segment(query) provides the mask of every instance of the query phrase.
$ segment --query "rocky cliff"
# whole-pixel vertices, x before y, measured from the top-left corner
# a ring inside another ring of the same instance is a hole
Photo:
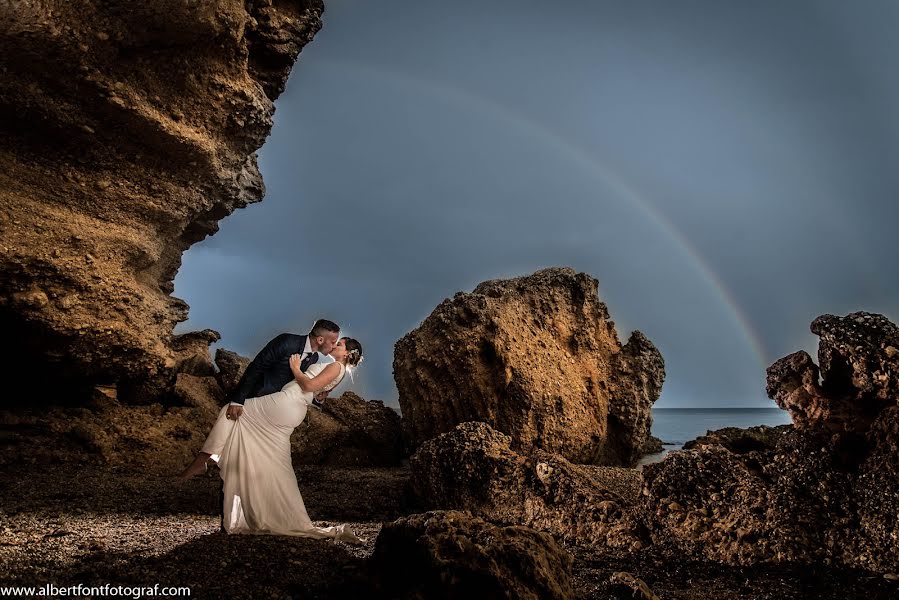
[[[7,398],[26,392],[32,401],[42,394],[52,401],[90,396],[85,390],[97,382],[117,384],[120,400],[150,402],[171,390],[184,355],[172,327],[186,318],[187,304],[170,295],[183,251],[217,229],[217,222],[237,209],[260,200],[265,192],[254,154],[270,133],[274,104],[301,49],[321,27],[322,0],[212,0],[204,3],[187,0],[76,2],[51,0],[0,4],[0,274],[0,324],[6,339],[0,359],[3,381],[19,385]]]
[[[622,346],[605,304],[599,300],[596,279],[568,268],[542,269],[531,276],[482,282],[472,293],[459,293],[441,303],[420,326],[395,344],[394,372],[406,432],[411,449],[465,421],[482,421],[511,437],[513,448],[526,453],[537,448],[560,454],[572,462],[617,465],[633,465],[650,439],[651,407],[660,394],[664,376],[664,363],[661,354],[641,332],[635,330]]]

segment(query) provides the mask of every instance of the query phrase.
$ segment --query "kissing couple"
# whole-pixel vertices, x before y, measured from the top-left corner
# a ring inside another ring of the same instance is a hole
[[[292,464],[290,438],[293,431],[304,419],[309,406],[320,406],[320,399],[339,384],[347,372],[362,363],[362,345],[354,339],[339,336],[339,325],[324,319],[317,321],[308,335],[281,334],[270,341],[249,364],[236,387],[228,396],[229,403],[223,407],[197,458],[179,476],[183,481],[206,471],[209,458],[218,463],[222,480],[222,532],[230,533],[289,535],[332,539],[354,543],[363,542],[346,525],[319,527],[313,525],[307,513]],[[319,362],[320,355],[330,356],[334,362]]]

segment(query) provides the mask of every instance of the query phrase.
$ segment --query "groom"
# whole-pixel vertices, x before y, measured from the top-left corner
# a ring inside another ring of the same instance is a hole
[[[299,335],[283,333],[271,340],[256,356],[246,369],[238,384],[228,396],[230,404],[226,412],[228,419],[236,419],[242,414],[243,405],[248,397],[258,397],[279,391],[283,386],[294,378],[289,366],[289,357],[293,354],[301,354],[301,371],[305,371],[319,360],[319,354],[329,355],[339,338],[339,326],[332,321],[321,319],[316,322],[308,335]]]

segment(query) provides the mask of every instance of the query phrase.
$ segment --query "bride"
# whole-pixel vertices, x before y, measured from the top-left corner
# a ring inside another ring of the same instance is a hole
[[[242,414],[233,421],[226,416],[228,405],[223,406],[216,422],[195,460],[180,476],[185,479],[205,472],[209,457],[218,462],[224,490],[224,528],[229,533],[292,535],[319,538],[327,538],[354,543],[362,542],[345,524],[328,527],[317,527],[312,524],[305,508],[291,460],[290,434],[303,420],[316,392],[328,392],[339,384],[348,369],[362,362],[362,348],[359,342],[351,338],[341,338],[330,353],[334,363],[314,363],[304,373],[300,371],[300,354],[293,354],[288,362],[295,377],[278,392],[246,400]]]

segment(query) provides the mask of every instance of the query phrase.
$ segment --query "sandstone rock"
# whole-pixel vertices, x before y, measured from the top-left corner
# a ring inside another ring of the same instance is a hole
[[[452,431],[425,442],[411,458],[413,488],[426,508],[461,509],[494,521],[527,525],[575,542],[618,546],[633,544],[636,534],[620,526],[624,511],[638,500],[640,485],[639,472],[629,469],[572,464],[562,457],[538,449],[526,456],[512,450],[510,437],[494,430],[486,423],[468,422],[459,425]]]
[[[224,395],[218,383],[214,377],[200,377],[183,373],[179,373],[176,380],[175,389],[175,395],[180,404],[200,409],[213,419],[217,418],[219,410],[224,402]]]
[[[768,370],[768,394],[793,416],[795,426],[714,431],[688,445],[693,448],[671,453],[661,463],[644,466],[642,519],[654,542],[728,563],[745,565],[763,562],[820,563],[856,567],[881,572],[895,572],[899,566],[899,520],[899,396],[896,392],[897,367],[885,349],[896,344],[897,327],[880,315],[856,313],[841,318],[828,315],[815,319],[811,328],[822,337],[819,348],[820,370],[806,353],[800,351],[777,361]],[[673,502],[682,508],[672,511]]]
[[[835,431],[866,431],[884,408],[894,405],[899,394],[899,359],[891,355],[886,349],[899,343],[899,329],[882,315],[858,312],[842,317],[823,315],[813,321],[811,331],[821,337],[818,354],[820,369],[805,352],[798,352],[781,359],[768,368],[767,393],[780,406],[790,412],[797,427],[805,427]]]
[[[216,342],[220,339],[220,334],[213,330],[208,329],[180,335],[174,337],[172,346],[175,353],[173,370],[178,373],[185,373],[199,377],[214,376],[215,372],[209,352],[209,345]]]
[[[396,598],[562,599],[574,597],[571,580],[573,559],[549,535],[521,526],[500,527],[461,511],[437,511],[409,516],[384,525],[377,539],[370,563],[370,576],[380,594],[385,597]]]
[[[133,469],[148,475],[173,476],[182,470],[200,449],[217,415],[217,411],[203,405],[209,398],[197,402],[198,406],[174,406],[166,408],[157,403],[141,406],[127,405],[116,399],[113,388],[95,389],[87,405],[38,407],[26,405],[0,412],[0,466],[27,463],[38,465],[51,463],[82,464],[102,464]],[[209,381],[194,377],[192,383],[203,385]]]
[[[395,345],[394,373],[410,449],[464,421],[483,421],[511,437],[513,448],[526,453],[538,447],[579,463],[631,465],[637,461],[650,435],[651,407],[660,394],[665,371],[662,357],[652,344],[637,330],[622,347],[606,307],[597,297],[597,280],[567,268],[545,269],[527,277],[483,282],[471,293],[459,293],[441,303],[424,322]]]
[[[647,583],[631,573],[620,571],[612,574],[610,581],[613,585],[626,590],[626,597],[631,598],[641,598],[644,600],[662,600],[659,596],[653,592]]]
[[[219,368],[216,376],[221,387],[226,394],[230,393],[238,384],[251,359],[242,356],[234,352],[226,350],[222,348],[217,348],[215,355],[215,365]]]
[[[48,374],[72,393],[99,383],[120,382],[120,399],[148,402],[170,395],[178,359],[173,326],[187,317],[187,304],[170,296],[183,250],[217,230],[217,221],[263,196],[264,190],[255,152],[270,133],[274,106],[299,51],[321,27],[322,0],[289,3],[171,0],[143,3],[50,1],[0,4],[0,52],[4,63],[0,75],[0,249],[0,279],[0,329],[17,344],[6,344],[0,356],[0,372],[8,382],[26,369]]]
[[[322,410],[310,409],[304,422],[297,429],[292,437],[292,449],[295,463],[337,466],[380,467],[399,466],[404,458],[402,433],[399,414],[379,401],[367,401],[352,392],[347,391],[337,398],[324,399]]]

